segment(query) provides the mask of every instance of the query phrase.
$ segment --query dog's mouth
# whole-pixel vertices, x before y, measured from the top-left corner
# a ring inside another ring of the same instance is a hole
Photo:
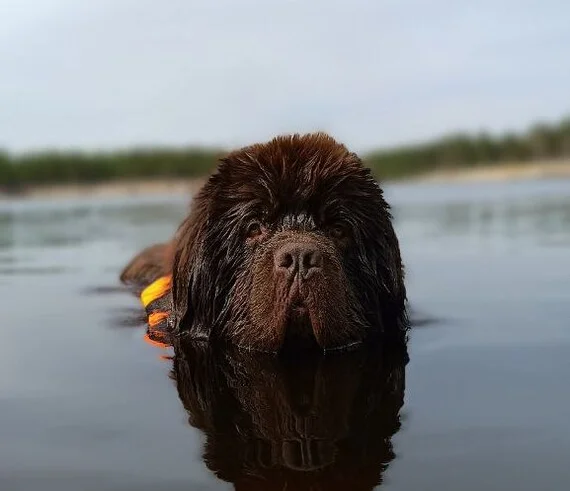
[[[284,347],[293,346],[297,349],[317,348],[319,345],[317,341],[311,319],[310,305],[306,289],[302,289],[298,284],[294,284],[292,287],[285,305],[284,314]]]
[[[301,330],[312,333],[309,304],[306,293],[297,288],[293,288],[287,302],[285,311],[287,330]]]
[[[289,307],[288,309],[290,317],[298,319],[303,317],[308,316],[309,312],[308,306],[305,298],[301,294],[297,293],[297,294],[293,295],[289,302]]]
[[[362,339],[348,339],[331,345],[323,346],[322,342],[317,338],[314,323],[314,309],[317,310],[324,307],[316,304],[309,285],[298,284],[292,287],[288,301],[287,314],[287,318],[285,330],[285,338],[282,350],[287,352],[289,346],[295,351],[309,351],[316,350],[326,353],[331,353],[335,352],[340,353],[356,349],[362,345]]]
[[[282,335],[280,343],[269,349],[252,345],[240,345],[240,347],[252,351],[260,351],[293,355],[309,354],[314,352],[327,353],[341,353],[354,350],[361,346],[363,340],[350,336],[342,336],[330,341],[318,336],[324,331],[335,329],[344,329],[340,326],[345,324],[350,325],[351,319],[342,319],[338,317],[332,318],[339,323],[332,325],[319,324],[323,312],[330,306],[319,303],[319,299],[309,285],[304,285],[297,283],[292,286],[280,310],[280,314],[273,319]],[[345,329],[349,331],[356,331],[356,329]]]

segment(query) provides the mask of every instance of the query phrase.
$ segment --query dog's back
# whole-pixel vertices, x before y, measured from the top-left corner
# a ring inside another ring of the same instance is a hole
[[[137,290],[141,290],[145,288],[156,280],[171,273],[173,244],[170,242],[152,245],[146,248],[137,254],[125,267],[121,273],[120,278],[121,282]]]

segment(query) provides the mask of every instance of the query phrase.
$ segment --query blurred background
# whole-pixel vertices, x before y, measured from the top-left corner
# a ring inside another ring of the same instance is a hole
[[[327,131],[366,157],[380,177],[399,177],[449,168],[562,159],[570,154],[570,114],[568,54],[570,6],[559,0],[534,1],[483,1],[469,6],[447,1],[288,1],[234,0],[201,1],[105,0],[82,2],[69,0],[3,0],[0,21],[0,186],[6,193],[46,184],[89,183],[121,179],[200,176],[212,168],[218,151],[266,139],[283,132]]]
[[[144,324],[134,328],[122,319],[140,311],[139,301],[117,288],[121,267],[141,248],[169,237],[187,212],[189,200],[222,152],[284,133],[325,130],[360,154],[382,182],[393,211],[407,272],[410,306],[422,326],[412,330],[402,427],[393,439],[395,456],[386,471],[383,489],[535,490],[568,488],[570,444],[567,381],[570,341],[570,3],[560,0],[527,1],[373,0],[168,0],[0,0],[0,301],[3,313],[0,349],[0,489],[80,490],[219,489],[226,485],[203,465],[200,433],[191,428],[168,377],[168,367],[143,340]]]

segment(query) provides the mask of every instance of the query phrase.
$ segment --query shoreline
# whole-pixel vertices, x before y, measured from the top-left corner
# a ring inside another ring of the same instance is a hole
[[[434,171],[420,176],[416,179],[412,178],[411,181],[428,182],[455,183],[464,182],[497,182],[544,179],[553,179],[558,178],[565,179],[570,178],[570,159],[546,160],[545,161],[524,163],[510,162],[494,165],[464,168],[448,169],[440,171]]]
[[[41,198],[54,199],[60,199],[82,197],[98,197],[147,196],[165,194],[177,195],[192,194],[199,190],[206,178],[180,178],[176,179],[137,180],[104,182],[95,184],[73,184],[40,186],[32,187],[22,192],[11,194],[0,194],[0,200],[20,200]]]
[[[76,198],[81,196],[93,197],[144,196],[166,194],[179,195],[192,194],[198,191],[208,176],[197,178],[191,178],[144,180],[116,181],[93,184],[75,184],[36,186],[19,193],[9,194],[0,192],[0,200],[27,199],[43,198],[54,199]],[[506,163],[498,165],[438,170],[427,173],[398,179],[383,179],[384,184],[403,183],[465,183],[513,181],[555,178],[570,178],[570,160],[564,160],[521,163]]]

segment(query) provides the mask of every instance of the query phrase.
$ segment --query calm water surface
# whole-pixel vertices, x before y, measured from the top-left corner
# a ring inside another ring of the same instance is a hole
[[[442,185],[401,185],[388,187],[408,273],[408,291],[415,314],[422,322],[413,330],[407,366],[382,366],[359,355],[294,367],[277,366],[270,359],[226,359],[220,362],[201,352],[178,361],[174,369],[167,352],[143,342],[144,329],[123,321],[140,308],[137,299],[114,289],[120,268],[141,247],[169,236],[187,209],[187,199],[170,197],[135,199],[0,202],[0,294],[2,309],[0,356],[0,490],[200,490],[237,488],[248,489],[282,489],[288,479],[290,490],[312,479],[347,489],[371,489],[377,482],[385,490],[566,490],[570,485],[570,208],[570,181],[500,184]]]

